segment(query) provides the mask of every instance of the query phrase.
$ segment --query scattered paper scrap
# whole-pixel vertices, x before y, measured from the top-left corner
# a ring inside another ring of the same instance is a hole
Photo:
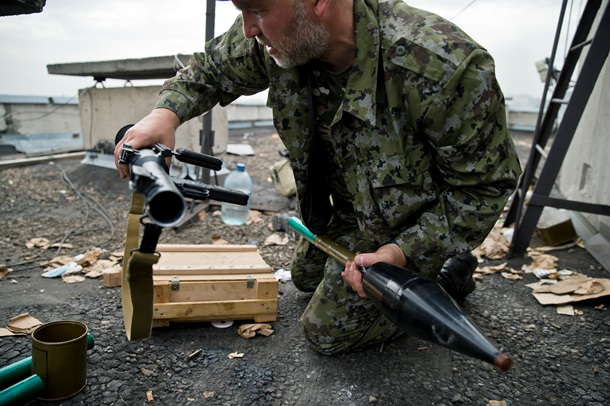
[[[600,278],[591,278],[581,274],[576,274],[569,278],[550,285],[540,281],[526,286],[532,288],[534,297],[543,305],[561,305],[610,295],[610,279]]]
[[[12,269],[4,266],[0,266],[0,281],[4,280],[12,271]]]
[[[528,256],[532,259],[532,263],[528,266],[524,266],[526,272],[533,272],[534,269],[556,269],[556,266],[558,259],[557,257],[543,252],[532,249],[528,249]]]
[[[84,268],[90,266],[91,266],[98,262],[99,256],[105,251],[99,248],[94,248],[84,253],[81,258],[77,260],[78,265],[80,265]]]
[[[24,335],[22,334],[16,334],[12,332],[12,331],[7,328],[0,328],[0,337],[14,336],[17,335]]]
[[[71,274],[65,274],[61,276],[61,277],[64,282],[69,284],[78,283],[84,282],[86,279],[84,276]]]
[[[63,255],[61,256],[55,257],[48,261],[49,262],[45,265],[48,266],[46,267],[53,268],[68,264],[71,262],[75,261],[75,257],[74,257],[67,255]]]
[[[96,247],[83,254],[80,254],[73,257],[64,255],[53,258],[46,265],[45,271],[42,276],[48,278],[53,278],[62,277],[62,280],[67,283],[74,283],[81,282],[86,279],[79,275],[83,273],[86,278],[99,278],[103,275],[105,270],[114,268],[122,258],[122,254],[118,253],[112,253],[109,259],[98,259],[102,254],[106,253],[106,251]]]
[[[498,223],[480,246],[475,249],[475,255],[492,260],[502,259],[506,256],[509,250],[509,244],[503,232],[502,224]]]
[[[575,314],[574,307],[571,305],[559,305],[561,306],[557,306],[557,313],[563,315],[574,316]]]
[[[498,265],[492,266],[488,266],[480,268],[480,267],[476,269],[477,274],[478,273],[487,274],[496,274],[494,273],[504,272],[508,271],[507,264],[506,262],[503,263]]]
[[[588,285],[588,282],[594,280],[582,274],[578,274],[568,280],[563,281],[563,283],[559,283],[559,282],[548,287],[548,291],[558,295],[562,295],[574,292],[574,293],[582,287]]]
[[[605,288],[604,284],[598,280],[593,279],[585,282],[581,285],[574,292],[574,294],[581,295],[594,295],[603,292]]]
[[[267,237],[264,243],[264,246],[278,245],[281,246],[287,245],[289,241],[289,237],[284,234],[285,235],[281,235],[278,233],[274,233]]]
[[[501,274],[505,279],[514,280],[520,280],[523,278],[518,274],[517,274],[509,272],[501,272]]]
[[[10,319],[8,324],[6,328],[0,329],[0,336],[23,335],[27,335],[31,333],[34,329],[43,324],[42,322],[33,317],[28,313],[24,313]]]
[[[109,257],[109,260],[116,262],[117,262],[121,261],[124,255],[124,253],[119,251],[115,251],[111,253]]]
[[[28,313],[24,313],[10,319],[8,325],[9,329],[15,332],[22,332],[26,334],[30,334],[33,330],[43,323],[37,319],[33,317]]]
[[[488,400],[487,406],[507,406],[507,405],[506,401],[502,400],[501,401],[497,400],[490,400],[489,402]]]
[[[112,260],[98,260],[96,263],[89,267],[84,268],[82,272],[86,272],[85,276],[89,278],[98,278],[102,276],[104,271],[108,269],[113,269],[117,264],[117,262]]]
[[[270,336],[273,332],[271,325],[267,324],[257,323],[252,324],[244,324],[240,326],[238,330],[238,334],[243,338],[248,339],[254,337],[257,333],[266,336]]]
[[[211,391],[204,391],[202,394],[205,399],[212,398],[215,396],[215,392]]]
[[[36,247],[39,248],[43,248],[49,245],[50,241],[48,239],[44,238],[32,238],[26,243],[26,247],[29,249]]]
[[[242,358],[244,357],[244,353],[232,352],[234,353],[231,353],[227,356],[231,359],[238,358]]]
[[[213,235],[211,238],[213,246],[214,245],[229,245],[229,242],[221,238],[221,236],[217,235]]]

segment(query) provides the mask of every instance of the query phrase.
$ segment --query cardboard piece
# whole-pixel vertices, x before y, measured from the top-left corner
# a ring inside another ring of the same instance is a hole
[[[23,313],[10,319],[8,324],[6,328],[0,328],[0,336],[22,335],[26,335],[30,334],[39,326],[43,324],[42,322],[27,313]]]
[[[533,288],[533,295],[541,305],[561,305],[588,300],[610,295],[610,279],[600,278],[591,278],[577,273],[576,275],[568,279],[549,285],[542,282],[537,282],[526,286]]]
[[[538,223],[536,231],[538,236],[546,245],[553,246],[559,245],[576,239],[577,235],[570,217],[565,209],[560,209],[549,207],[545,207]]]
[[[122,282],[122,278],[121,276],[122,270],[116,266],[112,268],[107,268],[102,271],[103,279],[103,286],[110,288],[117,287],[121,286]]]

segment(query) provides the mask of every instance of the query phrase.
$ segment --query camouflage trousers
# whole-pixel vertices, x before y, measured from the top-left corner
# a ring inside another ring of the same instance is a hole
[[[303,333],[314,349],[323,354],[330,355],[354,351],[395,338],[401,334],[397,327],[379,311],[370,299],[359,297],[343,280],[341,273],[344,267],[302,237],[296,247],[291,269],[293,283],[300,290],[307,292],[314,292],[312,297],[300,319],[300,323]],[[326,235],[354,252],[369,252],[377,247],[369,247],[363,240],[358,238],[356,229],[342,230],[332,227],[333,232]]]

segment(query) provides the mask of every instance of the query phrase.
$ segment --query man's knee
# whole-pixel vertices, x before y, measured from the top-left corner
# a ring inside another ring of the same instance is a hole
[[[346,343],[345,341],[342,343],[338,342],[336,337],[331,334],[322,334],[320,326],[313,326],[301,319],[301,328],[304,336],[307,340],[311,348],[320,354],[329,356],[332,355],[336,355],[347,352],[351,349],[353,343]]]
[[[317,287],[322,280],[324,275],[324,271],[326,260],[328,259],[327,255],[305,239],[301,238],[295,249],[291,265],[291,275],[294,286],[298,289],[305,292],[314,292]]]
[[[323,355],[337,355],[362,350],[368,347],[392,340],[402,335],[402,332],[395,327],[390,321],[384,318],[375,321],[372,325],[365,328],[356,329],[350,332],[340,331],[332,326],[328,326],[329,332],[325,332],[325,328],[320,328],[320,326],[312,326],[302,321],[301,326],[304,336],[314,350]]]
[[[324,355],[336,355],[361,350],[372,345],[376,345],[399,337],[403,333],[388,318],[384,316],[375,308],[369,308],[362,314],[351,317],[344,314],[339,317],[325,317],[333,311],[316,312],[308,307],[300,319],[300,325],[304,336],[314,350]]]

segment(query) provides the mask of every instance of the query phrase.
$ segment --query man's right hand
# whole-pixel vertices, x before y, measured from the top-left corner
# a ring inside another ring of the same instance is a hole
[[[126,132],[124,138],[117,143],[114,152],[115,164],[121,178],[125,179],[129,177],[129,169],[128,165],[117,163],[124,145],[126,143],[136,150],[143,148],[151,147],[158,143],[162,144],[174,150],[175,142],[175,134],[176,130],[180,124],[180,119],[173,111],[163,108],[157,108],[133,126]],[[171,156],[168,160],[168,166],[171,161]]]
[[[394,265],[400,267],[406,267],[407,261],[406,257],[397,244],[391,243],[379,247],[374,253],[362,253],[358,254],[354,257],[354,261],[347,261],[345,268],[341,275],[346,283],[362,298],[366,298],[367,296],[364,290],[362,282],[362,273],[360,268],[367,268],[378,262],[382,262]]]

